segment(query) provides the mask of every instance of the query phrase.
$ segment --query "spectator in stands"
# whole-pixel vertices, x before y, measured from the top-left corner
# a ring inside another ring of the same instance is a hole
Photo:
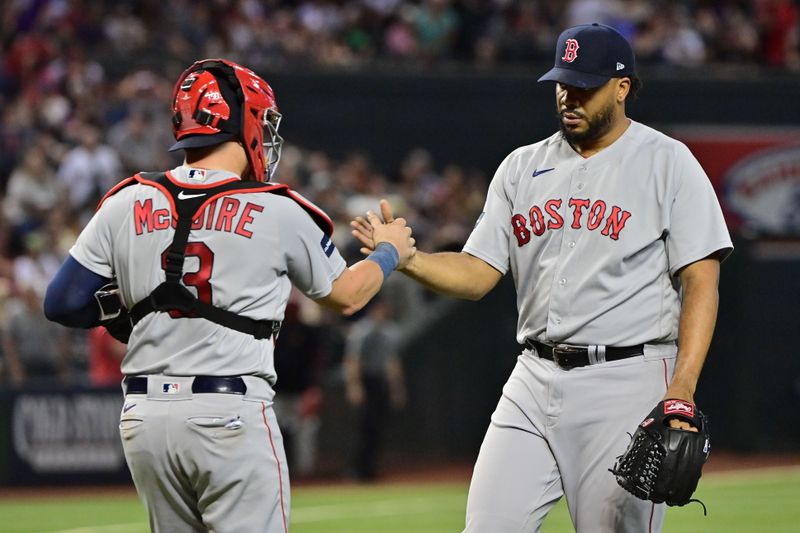
[[[49,243],[47,232],[41,231],[31,231],[25,235],[23,242],[24,252],[13,259],[13,277],[15,285],[21,289],[31,289],[43,298],[46,290],[46,286],[55,274],[59,267],[63,258]]]
[[[760,0],[756,5],[758,23],[762,32],[762,51],[764,59],[768,65],[779,67],[788,67],[794,69],[800,68],[800,51],[797,47],[800,43],[800,27],[798,27],[798,8],[795,1],[790,0]]]
[[[451,54],[458,28],[459,22],[456,11],[452,8],[450,0],[424,0],[414,16],[414,24],[421,54],[424,59],[433,59],[448,58]]]
[[[117,181],[124,173],[117,153],[109,146],[101,143],[101,134],[98,128],[94,125],[87,123],[80,126],[80,144],[66,154],[58,170],[58,179],[67,192],[69,205],[76,211],[93,208],[102,197]]]
[[[134,110],[123,120],[114,125],[110,130],[108,136],[109,144],[119,155],[126,176],[155,168],[163,168],[169,165],[171,161],[165,155],[165,147],[170,145],[167,130],[156,126],[150,117],[144,111]]]
[[[689,14],[683,6],[670,6],[662,16],[666,19],[664,27],[665,31],[663,36],[662,53],[663,57],[667,63],[684,67],[697,66],[705,62],[706,56],[705,44],[700,34],[693,25]]]
[[[22,234],[41,225],[50,210],[54,208],[60,199],[61,191],[54,174],[48,166],[43,150],[38,146],[34,145],[27,150],[20,165],[15,168],[9,179],[3,204],[4,213],[9,222],[14,226],[16,231]]]
[[[383,48],[388,57],[392,58],[407,59],[415,56],[418,51],[418,46],[413,19],[413,13],[410,9],[405,9],[398,15],[390,19],[386,30],[383,36]]]

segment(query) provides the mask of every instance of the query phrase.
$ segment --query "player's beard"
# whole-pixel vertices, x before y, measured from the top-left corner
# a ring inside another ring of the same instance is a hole
[[[564,138],[572,145],[579,145],[583,143],[597,140],[610,131],[613,122],[614,114],[614,102],[610,102],[607,106],[591,117],[580,115],[587,122],[588,126],[586,130],[582,132],[577,132],[567,129],[563,122],[561,114],[558,115],[558,121],[560,130]]]

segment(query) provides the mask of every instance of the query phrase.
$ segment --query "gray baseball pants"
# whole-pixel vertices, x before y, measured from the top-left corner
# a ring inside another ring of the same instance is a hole
[[[629,435],[663,397],[674,370],[676,347],[670,345],[645,345],[644,355],[567,370],[526,350],[521,355],[505,387],[486,434],[475,466],[468,497],[465,533],[538,533],[547,513],[565,495],[573,525],[578,533],[660,533],[666,506],[638,499],[622,489],[608,470],[630,442]]]
[[[147,510],[152,531],[158,533],[208,532],[225,533],[287,533],[289,525],[290,494],[288,473],[281,434],[271,406],[274,393],[264,379],[244,375],[248,391],[244,396],[233,394],[191,394],[192,377],[148,376],[148,394],[127,394],[120,419],[120,432],[126,459],[138,493]]]

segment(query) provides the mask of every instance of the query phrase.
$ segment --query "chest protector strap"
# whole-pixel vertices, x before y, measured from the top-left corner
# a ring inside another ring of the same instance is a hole
[[[330,220],[323,213],[293,194],[286,184],[258,183],[239,180],[224,182],[219,185],[200,188],[186,188],[168,178],[165,173],[142,173],[135,176],[128,184],[138,183],[156,187],[169,198],[173,208],[173,216],[177,221],[174,237],[167,251],[164,267],[166,279],[145,298],[134,304],[129,313],[133,325],[152,312],[179,311],[185,318],[202,318],[231,329],[251,335],[258,340],[276,336],[280,329],[281,321],[267,320],[255,320],[229,311],[200,300],[180,282],[183,275],[185,252],[192,223],[199,211],[209,202],[223,196],[243,192],[268,192],[281,194],[291,197],[307,210],[327,234],[330,230]]]

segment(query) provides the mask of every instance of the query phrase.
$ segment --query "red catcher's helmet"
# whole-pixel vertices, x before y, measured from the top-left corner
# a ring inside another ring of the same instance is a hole
[[[277,132],[281,118],[272,89],[266,82],[252,71],[233,62],[222,59],[204,59],[196,62],[181,74],[173,90],[173,132],[177,142],[171,147],[170,151],[211,146],[234,139],[240,141],[244,149],[255,181],[269,181],[279,162],[283,140]]]

